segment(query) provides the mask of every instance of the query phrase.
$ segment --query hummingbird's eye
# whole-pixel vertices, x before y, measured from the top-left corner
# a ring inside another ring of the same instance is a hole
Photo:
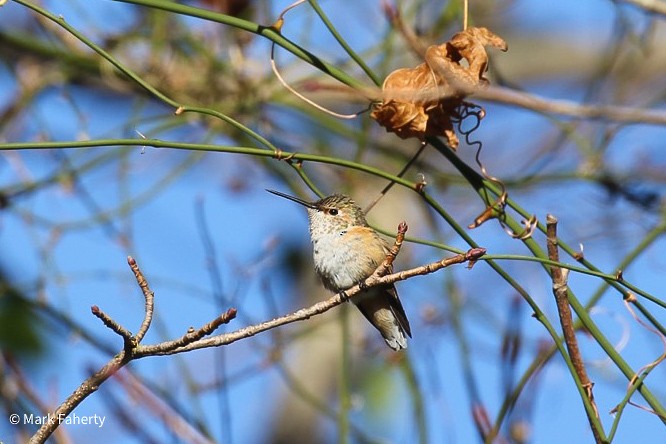
[[[338,214],[338,210],[334,208],[332,208],[328,210],[328,212],[329,214],[334,216]]]

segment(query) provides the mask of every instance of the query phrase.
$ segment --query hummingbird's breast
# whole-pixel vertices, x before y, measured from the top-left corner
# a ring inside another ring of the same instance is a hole
[[[348,289],[371,275],[384,260],[388,249],[385,242],[372,228],[363,226],[355,226],[341,231],[322,234],[312,237],[314,263],[316,272],[321,278],[325,287],[330,290],[336,292]]]

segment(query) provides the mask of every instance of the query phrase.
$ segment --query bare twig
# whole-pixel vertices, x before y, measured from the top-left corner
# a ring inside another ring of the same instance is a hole
[[[477,402],[475,402],[471,407],[471,414],[475,425],[479,434],[482,438],[487,437],[492,427],[489,417],[488,412],[485,406]]]
[[[229,322],[236,316],[237,312],[236,308],[230,308],[224,313],[212,321],[197,330],[191,329],[184,335],[180,338],[169,342],[171,348],[175,350],[199,340],[205,336],[209,335],[220,326]]]
[[[494,86],[482,87],[470,87],[459,82],[451,82],[453,90],[442,94],[433,95],[432,91],[427,89],[418,90],[407,88],[403,88],[396,97],[402,100],[430,100],[437,98],[442,100],[446,98],[461,94],[482,100],[519,107],[540,113],[565,116],[582,119],[597,120],[630,124],[643,124],[662,125],[666,124],[666,113],[662,110],[623,106],[609,105],[581,104],[573,101],[552,99],[505,87]],[[368,88],[364,90],[357,89],[369,97],[375,97],[375,100],[382,100],[382,93],[376,88]]]
[[[114,320],[108,315],[99,308],[98,306],[94,305],[91,309],[92,314],[101,320],[104,324],[107,327],[123,338],[125,351],[129,351],[136,345],[133,338],[132,333],[123,327]]]
[[[131,361],[145,355],[137,356],[141,340],[149,328],[152,318],[154,306],[154,295],[134,258],[128,257],[128,263],[133,272],[145,298],[145,310],[144,319],[136,336],[132,336],[130,332],[119,324],[96,306],[92,306],[92,313],[114,332],[122,337],[124,341],[124,348],[105,365],[82,383],[64,402],[49,415],[49,421],[45,421],[31,438],[30,443],[43,443],[59,426],[76,407],[86,398],[97,390],[106,380]],[[236,310],[232,308],[209,323],[197,330],[190,329],[184,336],[172,342],[176,348],[192,343],[211,333],[224,323],[228,322],[236,316]]]
[[[147,282],[137,264],[135,260],[130,255],[127,259],[129,265],[132,270],[145,298],[145,312],[144,319],[136,335],[136,340],[137,344],[141,342],[151,324],[154,310],[154,294],[150,289]]]
[[[270,61],[271,68],[275,76],[282,86],[297,97],[317,109],[335,117],[343,119],[353,119],[368,110],[365,110],[351,114],[343,114],[332,111],[308,98],[289,85],[279,72],[275,59],[275,42],[273,42],[271,46]],[[305,2],[305,0],[298,0],[290,5],[281,12],[275,24],[272,27],[280,33],[285,21],[284,17],[287,12]]]
[[[297,97],[315,108],[332,116],[343,119],[353,119],[357,117],[361,114],[367,111],[367,109],[351,114],[343,114],[335,112],[325,107],[306,97],[288,84],[281,75],[276,65],[274,52],[276,44],[274,42],[271,47],[270,63],[273,73],[282,86]]]
[[[377,271],[378,275],[382,276],[391,268],[393,263],[399,252],[403,244],[405,235],[408,229],[408,224],[403,220],[398,227],[398,232],[394,242],[394,244],[381,267]]]
[[[594,410],[594,415],[599,418],[598,411],[594,398],[592,389],[593,384],[588,377],[578,345],[570,306],[568,300],[568,287],[567,282],[568,274],[568,270],[554,266],[550,266],[553,285],[553,291],[563,332],[564,339],[575,371],[590,403]],[[547,248],[549,259],[555,262],[559,262],[559,253],[557,243],[557,220],[553,215],[547,214]],[[600,431],[597,428],[590,414],[586,409],[589,421],[596,443],[600,444],[603,442]]]
[[[340,293],[326,300],[284,316],[258,324],[242,328],[234,332],[203,339],[221,325],[230,321],[236,316],[236,310],[232,308],[197,330],[191,329],[179,339],[148,346],[141,345],[138,336],[130,337],[131,349],[124,349],[99,370],[86,380],[49,416],[55,420],[43,424],[31,439],[30,444],[43,443],[84,399],[96,391],[102,383],[124,366],[133,360],[150,356],[169,355],[205,348],[226,345],[271,329],[294,322],[304,320],[327,311],[370,287],[390,284],[416,276],[429,274],[451,265],[467,262],[473,263],[486,253],[484,248],[474,248],[465,253],[408,270],[382,276],[390,268],[402,244],[408,226],[403,222],[399,227],[395,242],[381,266],[365,281],[347,290],[345,296]],[[148,329],[153,308],[153,294],[134,260],[129,257],[128,261],[146,298],[146,313],[142,326]],[[127,330],[121,327],[107,315],[97,309],[93,309],[96,315],[115,332],[125,338]]]
[[[53,412],[49,414],[49,420],[44,422],[33,436],[29,440],[29,444],[40,444],[45,442],[50,436],[76,407],[86,398],[97,390],[103,382],[104,382],[118,370],[129,362],[127,355],[124,350],[119,353],[103,367],[87,379],[57,408]]]
[[[555,114],[586,119],[611,121],[632,124],[639,123],[659,125],[666,125],[666,114],[662,111],[616,106],[585,105],[570,101],[549,99],[504,87],[491,86],[485,89],[479,88],[469,92],[479,99],[516,106],[547,114]]]
[[[381,5],[385,15],[393,27],[400,33],[411,50],[421,58],[424,58],[427,47],[416,34],[413,29],[404,22],[400,12],[395,5],[391,4],[388,0],[382,0]]]
[[[405,165],[397,175],[397,177],[401,178],[413,164],[418,158],[422,153],[427,145],[425,141],[421,143],[419,148],[415,154]],[[371,209],[378,203],[395,184],[395,181],[390,181],[380,193],[378,197],[367,206],[364,210],[364,214],[368,214]]]
[[[226,345],[258,334],[280,326],[304,320],[327,311],[341,304],[361,292],[363,288],[368,288],[380,285],[385,285],[408,279],[416,276],[429,274],[451,265],[476,261],[486,253],[485,248],[473,248],[467,252],[414,268],[381,277],[373,275],[360,284],[345,291],[346,295],[338,294],[326,300],[284,316],[280,317],[258,324],[242,328],[236,331],[207,338],[174,350],[168,342],[151,346],[140,346],[135,352],[136,357],[174,354],[199,349]]]

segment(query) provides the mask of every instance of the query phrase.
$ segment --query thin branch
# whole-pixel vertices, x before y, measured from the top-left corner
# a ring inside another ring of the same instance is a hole
[[[465,253],[407,270],[380,277],[374,274],[363,282],[345,291],[346,296],[339,293],[329,299],[317,303],[309,307],[301,309],[293,313],[254,325],[248,326],[232,332],[207,338],[190,344],[181,348],[173,349],[171,341],[151,346],[139,346],[135,352],[134,357],[139,358],[147,356],[168,355],[194,350],[225,345],[247,338],[280,326],[304,320],[323,313],[341,304],[359,293],[364,289],[380,285],[390,284],[417,276],[433,273],[443,268],[456,264],[476,261],[485,254],[486,250],[482,248],[473,248]]]
[[[598,429],[598,411],[592,391],[593,385],[587,374],[577,341],[572,314],[567,295],[568,291],[567,279],[568,271],[559,267],[550,266],[553,285],[553,292],[555,297],[564,339],[574,368],[587,397],[588,402],[592,408],[595,418],[591,417],[591,412],[585,408],[596,443],[600,444],[605,441],[602,437],[603,431]],[[557,219],[548,213],[547,218],[547,248],[549,259],[553,261],[559,262],[559,253],[557,243]]]
[[[145,310],[144,319],[136,336],[132,336],[130,332],[96,306],[91,307],[92,313],[101,320],[109,328],[124,339],[124,348],[103,367],[86,380],[49,416],[50,420],[45,422],[31,438],[30,443],[43,443],[82,401],[97,390],[102,383],[131,361],[137,358],[137,351],[140,347],[140,342],[150,326],[154,307],[154,294],[151,290],[147,281],[133,258],[128,257],[128,262],[143,293],[145,300]],[[179,339],[171,342],[175,348],[181,347],[201,339],[215,331],[219,326],[232,320],[236,315],[236,310],[232,308],[197,330],[191,329]]]
[[[44,422],[33,436],[29,440],[29,444],[39,444],[44,443],[75,408],[85,399],[94,392],[112,375],[129,362],[128,356],[124,350],[119,353],[105,365],[82,383],[61,405],[48,415],[49,420]]]
[[[403,177],[407,171],[415,162],[422,153],[427,145],[425,141],[421,143],[419,148],[415,154],[405,165],[397,175],[397,177]],[[378,197],[367,206],[363,211],[366,216],[372,208],[378,203],[395,184],[397,182],[390,181],[380,193]]]
[[[493,102],[516,106],[546,114],[554,114],[584,119],[601,120],[632,124],[638,123],[660,125],[666,124],[666,113],[661,111],[619,106],[613,106],[585,105],[570,101],[543,98],[539,96],[503,87],[492,86],[486,89],[477,89],[470,91],[476,98]]]
[[[390,24],[402,35],[405,41],[414,54],[418,55],[420,58],[424,58],[427,47],[416,34],[413,29],[404,22],[401,14],[397,7],[387,0],[382,0],[381,5],[385,15]]]
[[[133,337],[132,333],[128,330],[123,327],[114,320],[108,315],[99,308],[98,306],[94,305],[91,309],[92,314],[101,320],[104,324],[107,327],[123,338],[124,346],[125,351],[130,351],[136,344]]]
[[[149,287],[147,282],[134,258],[128,256],[127,260],[130,267],[134,274],[138,284],[142,291],[145,301],[145,312],[144,319],[136,335],[136,343],[139,344],[145,335],[150,326],[152,320],[154,308],[154,294]]]
[[[179,339],[148,346],[141,345],[137,335],[129,338],[130,349],[125,348],[115,356],[105,365],[82,383],[50,416],[53,420],[45,422],[30,439],[30,444],[43,444],[73,410],[86,398],[93,393],[113,374],[133,360],[151,356],[176,354],[193,350],[230,344],[237,341],[280,326],[306,319],[329,310],[370,287],[389,284],[408,279],[415,276],[429,274],[451,265],[467,262],[473,263],[486,253],[485,248],[474,248],[464,253],[432,263],[393,274],[382,276],[391,266],[402,245],[407,226],[404,222],[399,225],[395,242],[385,260],[371,276],[363,282],[342,293],[337,294],[329,299],[298,311],[266,322],[246,327],[230,333],[202,339],[216,330],[219,326],[232,320],[236,315],[236,309],[232,308],[197,330],[191,329]],[[146,299],[145,316],[140,330],[145,328],[144,335],[149,327],[152,316],[154,295],[135,261],[130,257],[128,262]],[[93,313],[115,332],[125,338],[129,332],[95,306]]]
[[[180,338],[169,342],[171,348],[175,350],[195,342],[212,333],[220,326],[229,322],[236,317],[237,311],[235,308],[231,308],[212,321],[197,330],[191,329],[184,335]]]
[[[380,277],[383,276],[392,269],[393,262],[399,253],[403,243],[405,235],[408,229],[408,224],[403,220],[398,227],[398,232],[393,245],[380,267],[374,272],[373,277],[375,274]]]
[[[666,125],[666,114],[663,110],[624,106],[610,105],[588,105],[566,100],[553,99],[510,88],[497,86],[479,87],[471,87],[460,82],[450,81],[452,89],[434,92],[430,89],[402,88],[394,93],[396,100],[410,102],[425,100],[444,100],[448,98],[462,95],[477,99],[519,107],[544,114],[566,116],[574,118],[633,124]],[[377,100],[382,100],[382,93],[369,88],[361,90],[367,97],[373,97]]]

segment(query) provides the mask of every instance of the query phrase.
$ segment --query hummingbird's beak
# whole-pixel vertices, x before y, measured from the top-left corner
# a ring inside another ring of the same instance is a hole
[[[274,190],[266,189],[268,192],[278,196],[282,197],[300,204],[308,208],[317,210],[317,208],[314,204],[293,196],[282,193]]]

